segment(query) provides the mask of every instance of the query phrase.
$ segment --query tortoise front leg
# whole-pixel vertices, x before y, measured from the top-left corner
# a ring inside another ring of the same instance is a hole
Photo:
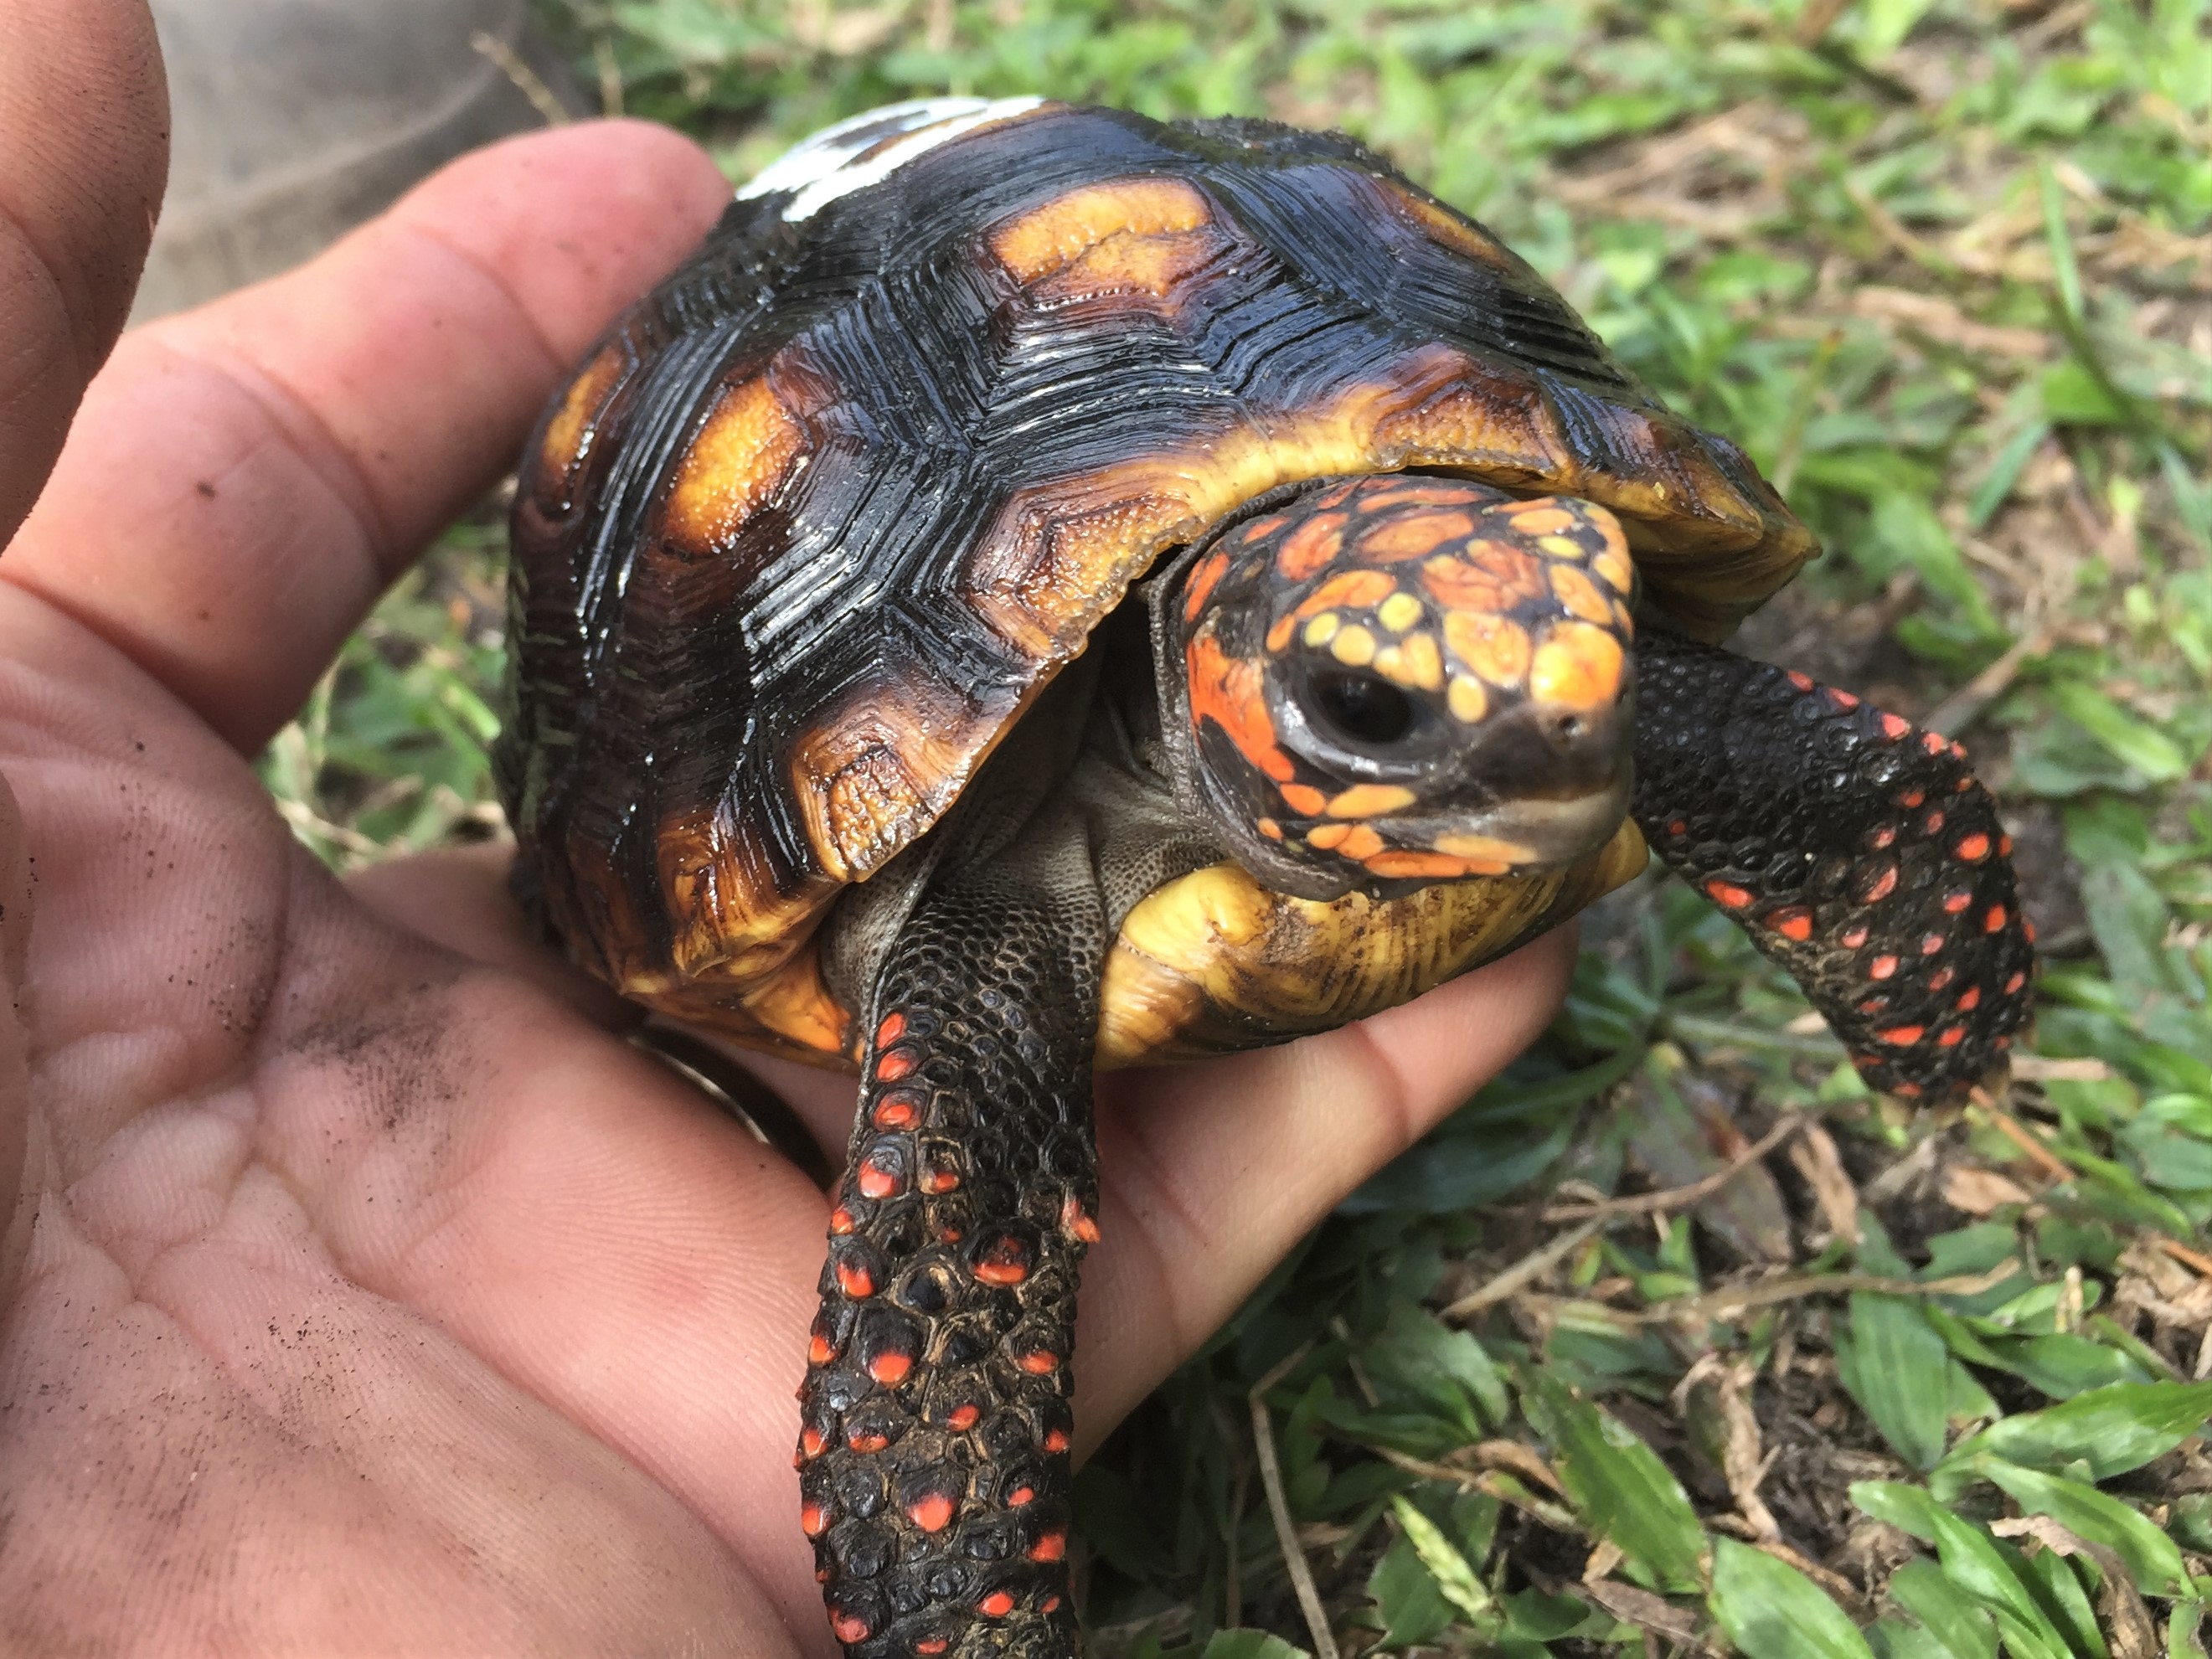
[[[1065,854],[973,869],[928,891],[879,972],[849,1164],[838,1189],[801,1407],[802,1508],[834,1630],[854,1659],[947,1655],[1052,1659],[1077,1652],[1078,1635],[1065,1560],[1071,1505],[1071,1360],[1080,1258],[1097,1231],[1091,1072],[1105,923],[1086,855]]]
[[[1796,976],[1871,1086],[1909,1097],[1954,1095],[1995,1070],[2031,1011],[2034,954],[1994,799],[1969,772],[1960,746],[1810,679],[1650,627],[1638,625],[1635,817],[1656,854],[1745,927],[1758,947]]]

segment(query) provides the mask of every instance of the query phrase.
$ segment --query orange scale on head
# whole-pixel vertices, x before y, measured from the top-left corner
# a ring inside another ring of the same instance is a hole
[[[1512,531],[1532,539],[1543,535],[1565,533],[1577,528],[1585,521],[1580,516],[1556,504],[1551,497],[1518,504],[1506,511],[1506,522]]]
[[[1474,534],[1473,517],[1464,511],[1431,510],[1404,513],[1372,526],[1361,536],[1357,544],[1358,555],[1383,563],[1395,562],[1431,555],[1449,542],[1463,539]]]
[[[1613,605],[1601,592],[1587,574],[1574,566],[1563,563],[1551,567],[1550,579],[1553,592],[1563,608],[1571,616],[1610,628]]]
[[[1627,659],[1620,642],[1612,632],[1581,622],[1557,624],[1534,652],[1528,675],[1530,697],[1561,708],[1579,711],[1600,711],[1610,707],[1620,696]]]
[[[1500,543],[1477,541],[1454,554],[1437,556],[1422,562],[1419,576],[1421,585],[1444,609],[1486,614],[1504,613],[1525,604],[1548,600],[1551,593],[1545,561],[1526,549]]]
[[[1498,687],[1517,686],[1528,669],[1534,650],[1528,632],[1509,618],[1474,611],[1455,609],[1448,611],[1441,625],[1446,645],[1455,657],[1480,679]]]
[[[1356,569],[1341,572],[1326,580],[1300,603],[1294,614],[1302,618],[1334,609],[1364,610],[1378,605],[1395,590],[1396,583],[1384,572],[1370,569]]]
[[[1342,549],[1345,515],[1326,514],[1308,520],[1285,538],[1276,555],[1276,569],[1286,579],[1300,582],[1319,573],[1337,558]]]

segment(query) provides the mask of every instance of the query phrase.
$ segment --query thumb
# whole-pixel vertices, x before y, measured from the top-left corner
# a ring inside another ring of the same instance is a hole
[[[15,799],[4,778],[0,776],[0,1325],[15,1292],[35,1217],[34,1188],[26,1167],[28,1122],[27,1056],[27,1010],[25,1000],[26,965],[30,914],[30,872]]]
[[[59,451],[78,400],[121,330],[141,271],[166,179],[169,125],[166,86],[154,26],[143,0],[0,0],[0,545],[4,545],[28,511]]]

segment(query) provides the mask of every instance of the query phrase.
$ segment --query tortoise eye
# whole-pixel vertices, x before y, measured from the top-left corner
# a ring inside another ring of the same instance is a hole
[[[1331,672],[1314,675],[1310,690],[1310,707],[1334,734],[1365,745],[1385,745],[1399,742],[1413,731],[1418,716],[1414,703],[1401,689],[1378,676],[1356,672]]]

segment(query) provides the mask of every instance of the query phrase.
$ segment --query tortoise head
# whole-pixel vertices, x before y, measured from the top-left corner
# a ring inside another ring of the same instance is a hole
[[[1632,565],[1619,521],[1603,507],[1570,498],[1522,500],[1469,480],[1387,474],[1312,483],[1224,531],[1188,565],[1178,592],[1163,596],[1158,645],[1180,647],[1186,683],[1171,694],[1186,777],[1237,860],[1276,890],[1316,899],[1370,887],[1559,868],[1598,850],[1621,825],[1630,801],[1633,732]]]

